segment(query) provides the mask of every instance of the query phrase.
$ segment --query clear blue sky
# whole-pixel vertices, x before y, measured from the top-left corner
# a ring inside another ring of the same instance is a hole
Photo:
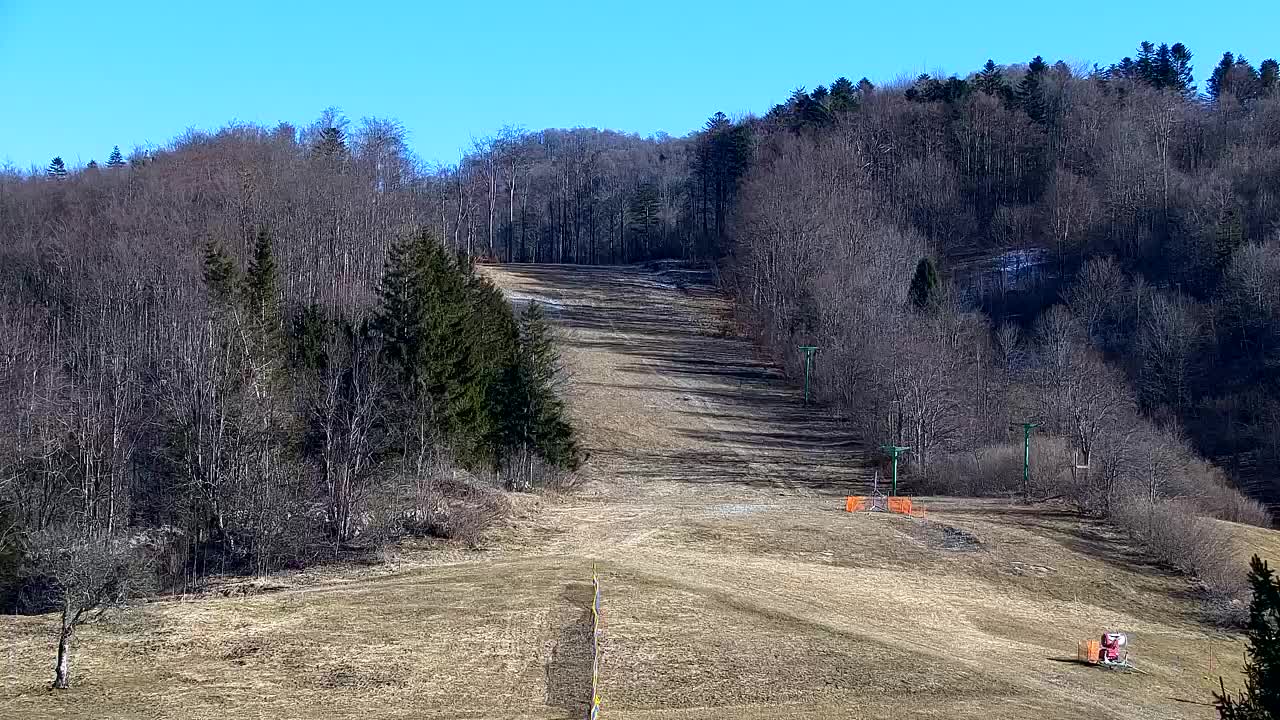
[[[1133,52],[1140,40],[1184,42],[1195,52],[1197,84],[1228,48],[1255,61],[1280,54],[1280,11],[1274,3],[1221,4],[1164,2],[1158,14],[1142,2],[1083,3],[926,0],[887,2],[713,2],[702,0],[581,3],[491,0],[344,3],[222,0],[210,3],[163,1],[0,0],[0,159],[25,168],[61,154],[71,165],[104,160],[111,147],[165,143],[189,127],[212,130],[232,120],[306,125],[331,105],[349,115],[399,118],[409,132],[411,148],[424,160],[454,161],[470,140],[509,124],[529,127],[599,126],[648,134],[659,130],[683,135],[718,109],[731,115],[765,111],[797,85],[815,86],[841,75],[880,82],[924,70],[967,73],[990,57],[999,63],[1026,62],[1031,56],[1108,63]]]

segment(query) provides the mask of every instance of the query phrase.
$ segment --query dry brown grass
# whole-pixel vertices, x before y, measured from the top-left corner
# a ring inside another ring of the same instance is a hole
[[[81,685],[64,694],[45,691],[53,654],[49,618],[0,619],[6,664],[0,679],[0,718],[61,718],[582,718],[585,708],[591,563],[600,563],[604,612],[603,717],[610,719],[735,718],[1207,718],[1217,672],[1236,673],[1242,644],[1203,625],[1186,581],[1151,565],[1122,536],[1048,506],[1020,507],[1001,501],[926,499],[930,520],[842,513],[840,495],[866,491],[861,452],[835,425],[800,408],[796,393],[754,357],[748,344],[717,332],[725,305],[711,293],[664,288],[650,275],[632,269],[488,267],[505,289],[549,301],[563,334],[571,405],[590,456],[576,495],[514,496],[510,516],[473,551],[438,545],[402,551],[398,565],[336,569],[271,579],[286,589],[262,594],[152,603],[85,631],[73,668]],[[1075,642],[1114,627],[1132,632],[1135,660],[1147,673],[1126,676],[1074,664]],[[1270,552],[1280,548],[1271,531],[1230,525],[1243,544]]]

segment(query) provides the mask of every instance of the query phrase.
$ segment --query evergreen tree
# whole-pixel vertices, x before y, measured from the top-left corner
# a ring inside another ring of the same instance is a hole
[[[923,85],[919,86],[915,99],[925,102],[939,102],[947,104],[958,104],[966,98],[970,91],[970,84],[966,81],[953,76],[942,81],[932,78],[924,80]]]
[[[314,148],[318,155],[329,158],[339,158],[345,156],[347,150],[344,132],[340,127],[330,126],[322,130]]]
[[[904,95],[907,100],[915,102],[922,102],[926,101],[924,94],[928,86],[933,80],[930,75],[921,73],[915,80],[912,86],[905,91]]]
[[[467,290],[458,269],[442,248],[432,256],[430,290],[428,297],[426,363],[428,386],[442,411],[442,429],[464,453],[471,453],[483,438],[486,428],[485,393],[485,376],[478,361],[475,335],[471,324],[474,316],[467,297]]]
[[[1001,69],[989,58],[982,70],[975,76],[973,84],[979,91],[994,97],[1005,97],[1009,90],[1008,86]]]
[[[85,168],[88,170],[98,170],[98,165],[95,160],[91,159]]]
[[[555,467],[575,470],[581,460],[573,428],[567,420],[564,406],[556,391],[559,368],[558,354],[540,306],[532,301],[520,316],[518,354],[503,374],[502,393],[503,418],[501,436],[502,444],[509,449],[538,455]]]
[[[874,92],[875,86],[865,77],[860,79],[857,85],[857,93],[860,98],[866,98]]]
[[[1259,67],[1259,84],[1263,95],[1270,95],[1275,93],[1280,85],[1280,66],[1275,59],[1267,59],[1262,62]]]
[[[856,89],[852,82],[843,76],[833,81],[830,91],[830,109],[834,112],[842,112],[851,110],[856,107]]]
[[[1043,88],[1043,78],[1048,66],[1040,56],[1036,56],[1028,66],[1028,70],[1018,85],[1015,95],[1018,104],[1031,119],[1038,123],[1044,123],[1047,119],[1047,106]]]
[[[1194,97],[1196,90],[1193,80],[1192,53],[1183,43],[1176,43],[1171,47],[1172,70],[1170,77],[1171,87],[1180,94],[1186,97]]]
[[[306,306],[293,317],[287,338],[289,342],[289,365],[291,369],[299,371],[322,371],[330,365],[325,343],[333,334],[333,323],[319,305],[313,303]]]
[[[1148,41],[1143,41],[1140,45],[1137,62],[1133,65],[1136,72],[1136,79],[1140,80],[1149,84],[1153,84],[1157,74],[1156,68],[1157,62],[1156,52],[1154,44]]]
[[[433,425],[469,458],[485,439],[485,377],[478,362],[473,307],[463,271],[427,230],[392,246],[380,288],[380,304],[373,326],[383,342],[387,359],[399,374],[402,408],[430,405]]]
[[[1248,638],[1245,687],[1236,698],[1230,697],[1222,684],[1223,692],[1216,696],[1218,712],[1222,720],[1280,720],[1280,578],[1276,578],[1266,562],[1255,555],[1250,564],[1249,582],[1253,591],[1247,631]]]
[[[234,299],[237,282],[237,271],[234,263],[219,243],[211,239],[205,246],[203,277],[211,298],[216,304],[225,305]]]
[[[66,177],[68,172],[62,158],[59,156],[53,158],[46,170],[48,176],[57,179],[62,179]]]
[[[1225,270],[1230,263],[1233,255],[1244,243],[1244,236],[1243,220],[1237,207],[1234,203],[1227,207],[1219,221],[1214,246],[1215,263],[1219,270]]]
[[[936,301],[939,282],[933,261],[926,256],[919,261],[910,287],[910,297],[913,304],[918,308],[923,309],[928,307]]]
[[[1210,98],[1217,100],[1223,91],[1223,82],[1228,74],[1235,64],[1234,54],[1229,51],[1224,53],[1222,58],[1209,77],[1206,82],[1206,91]]]
[[[1107,73],[1108,77],[1127,79],[1137,81],[1159,90],[1170,90],[1186,97],[1192,97],[1195,93],[1192,72],[1192,53],[1183,43],[1176,43],[1171,46],[1165,43],[1158,46],[1145,40],[1140,46],[1137,61],[1125,56],[1119,63],[1111,66]]]
[[[244,296],[246,308],[262,322],[273,320],[272,313],[278,309],[277,287],[278,283],[277,271],[270,233],[266,228],[260,228],[256,235],[254,254],[245,277]]]
[[[643,254],[657,246],[661,227],[659,213],[661,205],[661,199],[655,184],[648,182],[639,184],[628,205],[627,232],[633,248],[632,255]]]
[[[408,237],[396,241],[390,247],[379,289],[379,306],[374,323],[375,329],[382,339],[384,352],[389,362],[399,373],[398,379],[402,387],[411,386],[419,371],[419,357],[418,338],[421,333],[422,299],[418,281],[421,271],[417,265],[420,237]]]
[[[1137,70],[1135,62],[1131,58],[1126,56],[1117,63],[1111,65],[1104,71],[1098,73],[1095,69],[1095,74],[1099,76],[1104,82],[1114,79],[1132,79],[1137,77]]]
[[[1206,82],[1207,94],[1216,101],[1223,95],[1228,95],[1242,102],[1254,99],[1263,94],[1263,83],[1259,73],[1244,56],[1236,57],[1227,51]]]
[[[792,129],[797,132],[809,128],[815,128],[823,126],[830,121],[830,110],[820,101],[802,87],[794,90],[788,104],[790,108],[792,121]],[[826,98],[826,90],[822,87],[822,96]]]
[[[514,360],[518,347],[518,329],[516,319],[510,304],[499,289],[487,278],[475,272],[472,263],[463,264],[471,309],[470,326],[474,341],[474,358],[478,373],[477,377],[484,400],[482,413],[473,431],[476,437],[476,459],[486,459],[496,464],[500,462],[502,449],[500,440],[502,416],[501,388],[503,372]]]
[[[277,269],[274,257],[271,236],[268,230],[261,228],[257,232],[253,257],[244,278],[243,289],[243,302],[250,325],[260,346],[259,351],[265,359],[277,359],[284,349],[283,331]]]
[[[118,145],[112,147],[113,148],[109,156],[106,167],[114,169],[124,167],[125,161],[120,150]]]
[[[0,494],[0,612],[8,612],[17,599],[21,586],[21,572],[24,553],[24,536],[18,524],[17,505]]]
[[[750,159],[750,126],[745,123],[733,124],[723,113],[718,112],[711,117],[696,143],[691,170],[700,192],[700,213],[704,240],[723,240],[729,211],[740,180],[746,172]],[[792,122],[797,122],[794,104],[804,92],[802,88],[793,93],[793,102],[788,104],[787,113]]]

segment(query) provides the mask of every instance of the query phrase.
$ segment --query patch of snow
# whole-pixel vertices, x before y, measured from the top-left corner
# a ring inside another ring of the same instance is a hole
[[[659,288],[657,289],[672,290],[677,289],[675,284],[662,282],[655,280],[640,278],[629,278],[627,282],[631,285],[642,287]]]
[[[506,292],[505,294],[508,300],[513,303],[523,303],[536,302],[546,308],[554,310],[560,310],[567,306],[569,303],[563,300],[555,299],[540,295],[535,295],[518,292]]]
[[[718,506],[714,510],[719,513],[727,515],[748,514],[753,514],[759,512],[763,512],[768,510],[768,506],[759,504],[738,503],[736,504],[726,504]]]
[[[1048,251],[1042,247],[1010,250],[994,258],[994,264],[1000,271],[1017,276],[1048,262]]]

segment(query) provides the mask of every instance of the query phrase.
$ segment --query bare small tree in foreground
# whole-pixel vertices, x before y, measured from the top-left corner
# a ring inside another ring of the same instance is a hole
[[[70,653],[77,628],[125,600],[131,589],[144,584],[149,576],[150,561],[153,556],[152,539],[144,535],[129,537],[87,537],[70,528],[40,532],[32,538],[32,566],[41,580],[41,590],[48,605],[60,607],[60,626],[53,689],[69,688]]]

